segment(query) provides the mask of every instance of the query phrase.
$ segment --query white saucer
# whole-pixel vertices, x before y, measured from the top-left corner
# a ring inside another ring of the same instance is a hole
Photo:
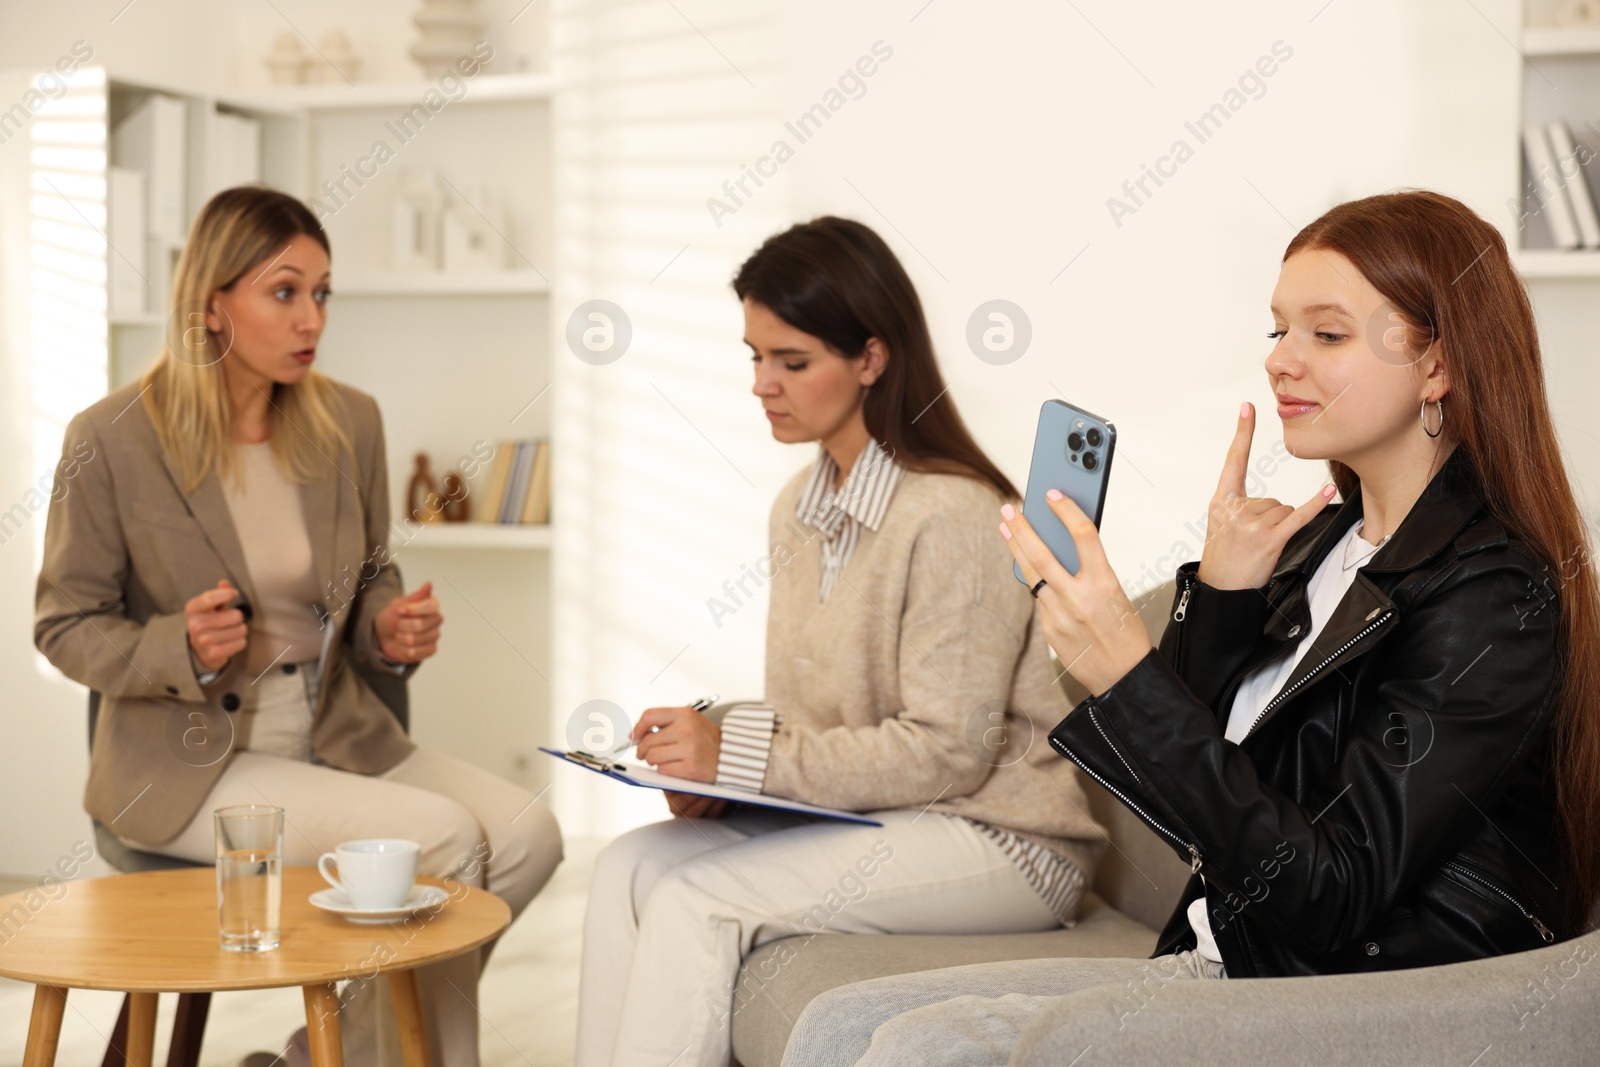
[[[371,925],[388,923],[408,916],[425,908],[434,908],[444,903],[450,896],[446,890],[437,886],[419,884],[414,887],[404,903],[400,907],[382,908],[356,908],[343,891],[330,887],[311,894],[308,901],[315,907],[341,916],[351,922]]]

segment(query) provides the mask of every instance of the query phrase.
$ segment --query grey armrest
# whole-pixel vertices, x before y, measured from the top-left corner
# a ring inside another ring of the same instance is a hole
[[[1454,1064],[1460,1067],[1515,1064],[1546,1065],[1594,1063],[1600,1006],[1600,931],[1546,948],[1469,963],[1374,974],[1278,979],[1216,980],[1176,979],[1137,997],[1127,986],[1090,989],[1063,998],[1028,1026],[1011,1060],[1012,1067],[1173,1062],[1216,1064],[1307,1063],[1342,1065]]]

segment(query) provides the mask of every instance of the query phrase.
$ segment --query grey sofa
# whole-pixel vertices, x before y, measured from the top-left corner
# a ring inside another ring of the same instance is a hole
[[[1127,989],[1115,985],[1068,996],[1031,1027],[1012,1062],[1030,1067],[1172,1061],[1212,1064],[1245,1063],[1420,1064],[1600,1064],[1600,935],[1599,931],[1539,950],[1470,963],[1373,975],[1175,983],[1131,1019],[1126,1010]],[[1082,779],[1093,814],[1111,840],[1074,928],[1034,934],[993,936],[831,935],[774,941],[747,954],[736,987],[740,992],[730,1023],[735,1060],[743,1067],[778,1067],[794,1023],[813,998],[830,989],[871,978],[981,962],[1048,957],[1147,957],[1189,877],[1189,867],[1132,813],[1086,777]],[[1147,597],[1140,611],[1154,640],[1163,632],[1174,589],[1170,582]],[[1068,699],[1074,706],[1087,694],[1065,675]]]

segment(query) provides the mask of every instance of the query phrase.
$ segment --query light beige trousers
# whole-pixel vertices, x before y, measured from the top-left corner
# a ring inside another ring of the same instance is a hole
[[[453,879],[493,892],[508,904],[514,920],[545,884],[562,858],[562,839],[551,811],[526,791],[469,763],[421,747],[395,767],[371,777],[284,756],[254,751],[237,751],[191,823],[173,840],[156,845],[127,841],[136,847],[197,862],[215,862],[213,809],[226,805],[267,802],[285,809],[284,863],[309,866],[343,840],[372,837],[408,838],[420,842],[419,875]],[[494,946],[490,944],[462,956],[417,970],[422,1004],[434,1064],[473,1067],[479,1063],[478,977]],[[346,1067],[399,1067],[401,1061],[387,980],[355,977],[339,993]],[[316,695],[315,663],[287,673],[275,668],[259,679],[261,716],[252,741],[290,752],[277,741],[291,733],[283,725],[299,715],[308,720]]]
[[[1055,928],[1059,922],[1004,851],[971,823],[955,816],[899,810],[872,813],[882,827],[812,820],[758,808],[716,819],[676,819],[635,829],[619,837],[598,856],[585,917],[578,1008],[576,1067],[726,1067],[731,1058],[731,1020],[774,974],[738,974],[741,960],[754,946],[796,935],[774,964],[781,969],[818,935],[894,933],[1013,933]]]

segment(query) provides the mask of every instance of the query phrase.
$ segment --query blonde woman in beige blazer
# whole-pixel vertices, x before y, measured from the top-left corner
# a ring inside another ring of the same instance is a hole
[[[234,803],[272,803],[286,810],[285,862],[305,866],[346,839],[405,837],[421,843],[420,873],[489,889],[520,914],[561,860],[561,838],[550,811],[521,789],[456,759],[416,746],[356,670],[357,664],[407,676],[436,651],[443,620],[429,583],[407,595],[385,545],[389,516],[383,428],[374,399],[312,371],[329,289],[329,246],[319,222],[300,202],[262,187],[220,192],[199,214],[176,269],[171,335],[144,378],[78,413],[67,428],[36,595],[35,644],[64,674],[102,695],[85,797],[86,810],[131,846],[203,863],[214,860],[212,810]],[[489,948],[418,972],[435,1063],[471,1066],[478,1062],[475,987]],[[387,992],[357,978],[341,994],[347,1065],[377,1064],[394,1056]],[[303,1029],[290,1040],[286,1062],[305,1062]]]

